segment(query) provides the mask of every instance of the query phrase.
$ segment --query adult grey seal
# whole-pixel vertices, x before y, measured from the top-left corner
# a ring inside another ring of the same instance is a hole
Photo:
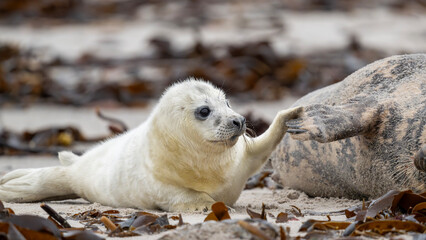
[[[426,143],[426,54],[414,54],[389,57],[370,64],[352,74],[340,82],[315,91],[299,99],[293,106],[304,106],[304,110],[298,119],[287,122],[291,135],[285,136],[272,157],[276,176],[286,186],[303,191],[312,196],[360,198],[377,197],[392,189],[411,189],[418,192],[426,191],[425,155],[421,155]]]

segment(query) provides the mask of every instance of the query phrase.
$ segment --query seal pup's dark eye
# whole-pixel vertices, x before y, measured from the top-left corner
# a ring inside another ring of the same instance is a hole
[[[210,109],[207,107],[203,108],[200,110],[200,116],[205,118],[209,116],[210,112]]]
[[[203,107],[199,107],[195,112],[195,117],[200,120],[205,120],[209,116],[211,112],[210,108],[206,106],[201,106]]]
[[[231,108],[230,103],[229,105],[229,101],[226,101],[227,106],[230,108]]]

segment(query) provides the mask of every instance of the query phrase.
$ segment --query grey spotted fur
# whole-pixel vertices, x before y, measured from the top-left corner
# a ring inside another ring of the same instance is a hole
[[[294,104],[294,106],[305,106],[304,112],[297,119],[287,122],[289,131],[272,156],[272,160],[276,175],[283,185],[304,191],[311,196],[327,196],[357,198],[377,197],[392,189],[411,189],[417,192],[426,191],[426,171],[416,168],[412,157],[426,145],[426,54],[414,54],[389,57],[375,62],[355,72],[339,83],[317,90],[303,97]]]

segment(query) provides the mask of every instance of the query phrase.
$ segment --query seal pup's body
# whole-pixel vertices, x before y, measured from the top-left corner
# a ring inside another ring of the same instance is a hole
[[[401,190],[410,189],[417,192],[426,191],[425,157],[412,160],[416,153],[426,146],[426,54],[414,54],[389,57],[370,64],[352,74],[340,82],[313,92],[299,99],[293,106],[305,106],[300,118],[288,122],[290,134],[285,136],[273,155],[273,165],[278,177],[285,186],[301,190],[313,196],[360,198],[374,198],[382,195],[391,190]]]
[[[222,201],[230,206],[237,200],[248,178],[260,169],[284,135],[287,128],[284,123],[290,119],[296,117],[301,107],[279,112],[269,129],[259,137],[249,139],[245,134],[245,119],[231,109],[222,91],[203,81],[188,80],[171,86],[164,94],[148,119],[137,128],[107,141],[90,150],[80,157],[68,152],[59,153],[59,158],[63,166],[34,169],[20,169],[9,173],[0,180],[0,200],[18,202],[40,201],[47,199],[61,199],[77,196],[109,206],[160,209],[171,211],[183,211],[202,210],[208,208],[216,201]]]

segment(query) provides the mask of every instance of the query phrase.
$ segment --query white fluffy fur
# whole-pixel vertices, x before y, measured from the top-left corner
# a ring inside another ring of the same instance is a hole
[[[208,208],[216,201],[222,201],[230,206],[237,200],[248,178],[259,170],[283,136],[287,129],[285,121],[296,116],[302,109],[297,108],[279,112],[269,129],[258,138],[239,137],[234,141],[228,140],[234,132],[227,129],[229,119],[241,116],[228,107],[224,93],[210,84],[202,81],[191,79],[171,86],[164,94],[148,119],[137,128],[100,144],[80,157],[69,152],[60,152],[59,157],[62,166],[34,169],[21,169],[10,172],[0,180],[0,199],[4,201],[21,202],[37,201],[53,198],[64,198],[74,195],[84,198],[90,201],[117,207],[129,207],[153,209],[158,208],[171,211],[190,211]],[[212,111],[208,119],[201,121],[195,118],[194,110],[203,105],[208,105]]]

